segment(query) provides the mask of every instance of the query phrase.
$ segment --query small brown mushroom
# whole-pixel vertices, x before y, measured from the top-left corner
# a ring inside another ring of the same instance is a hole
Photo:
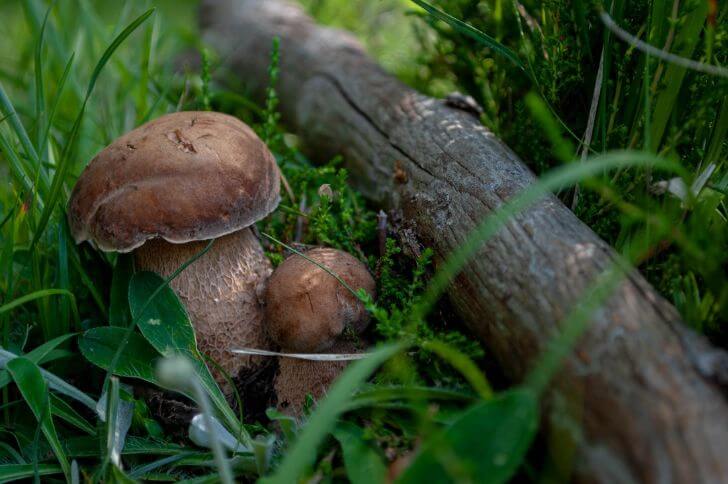
[[[219,237],[209,252],[180,274],[171,285],[186,307],[194,325],[200,350],[217,361],[227,373],[236,376],[241,368],[252,365],[253,361],[230,354],[227,349],[235,346],[265,348],[267,340],[262,324],[263,311],[258,299],[272,268],[250,226],[273,211],[279,203],[280,174],[273,155],[249,127],[234,117],[214,112],[180,112],[163,116],[139,127],[117,139],[94,158],[79,178],[69,201],[68,220],[76,242],[90,241],[103,251],[134,252],[137,267],[167,276],[204,247],[206,240]],[[220,374],[213,369],[217,382],[224,382]]]
[[[369,323],[369,315],[361,302],[333,276],[299,255],[293,255],[285,260],[274,272],[269,281],[266,296],[266,328],[273,341],[286,350],[298,352],[318,352],[331,348],[339,336],[347,329],[359,335]],[[366,266],[349,253],[329,248],[315,248],[304,253],[305,256],[335,273],[354,290],[363,289],[374,297],[376,285]]]
[[[303,257],[295,255],[285,260],[274,272],[269,281],[266,294],[266,315],[265,326],[272,340],[280,346],[284,352],[330,353],[356,353],[358,348],[350,338],[363,332],[370,320],[368,313],[361,302],[333,276]],[[346,361],[313,361],[282,357],[279,361],[279,370],[274,382],[279,410],[290,414],[300,415],[307,395],[311,394],[316,399],[322,397],[330,385],[346,366]],[[346,252],[328,248],[317,248],[307,251],[304,255],[335,273],[354,290],[363,289],[374,298],[377,285],[365,265]]]

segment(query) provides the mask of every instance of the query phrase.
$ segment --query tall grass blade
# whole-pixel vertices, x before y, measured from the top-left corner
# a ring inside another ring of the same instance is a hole
[[[489,35],[435,7],[423,0],[413,0],[411,1],[422,8],[435,18],[448,24],[462,34],[467,36],[486,46],[504,57],[521,70],[527,72],[526,68],[516,53]]]
[[[75,300],[75,295],[67,289],[43,289],[18,298],[10,302],[0,306],[0,314],[7,312],[15,308],[34,300],[56,295],[60,295],[65,296],[71,300],[73,310],[76,317],[78,317],[78,312]]]
[[[33,363],[25,358],[19,357],[7,362],[6,367],[16,384],[20,392],[36,418],[44,435],[54,452],[67,479],[70,479],[70,464],[56,432],[51,416],[47,385],[38,367]]]

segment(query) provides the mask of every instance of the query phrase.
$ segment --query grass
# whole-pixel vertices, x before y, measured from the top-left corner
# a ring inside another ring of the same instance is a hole
[[[270,483],[307,478],[360,482],[385,474],[390,464],[412,459],[400,481],[421,481],[423,476],[502,483],[521,469],[538,426],[538,398],[596,310],[631,263],[636,265],[674,302],[687,322],[720,343],[726,344],[726,193],[728,182],[724,161],[728,118],[726,78],[647,55],[604,27],[602,6],[588,3],[441,0],[436,2],[305,0],[306,7],[321,20],[348,28],[363,38],[374,55],[406,81],[436,96],[459,88],[484,106],[483,122],[506,140],[542,176],[539,182],[484,220],[435,273],[429,249],[414,261],[390,238],[380,247],[375,209],[350,187],[340,159],[315,167],[298,151],[278,119],[276,90],[278,47],[272,46],[270,88],[262,106],[217,84],[214,59],[190,28],[196,15],[192,3],[139,1],[116,6],[86,0],[26,1],[0,4],[4,32],[0,41],[0,176],[8,182],[0,186],[0,389],[0,480],[35,479],[81,482],[156,480],[200,482],[262,477]],[[196,348],[191,321],[166,281],[151,273],[135,273],[130,257],[98,252],[71,239],[65,217],[66,201],[79,173],[96,152],[129,129],[168,111],[210,109],[233,113],[252,126],[273,151],[289,185],[277,212],[259,224],[268,256],[276,264],[285,258],[287,244],[321,244],[347,250],[369,264],[378,278],[378,300],[359,294],[375,320],[367,337],[377,344],[370,357],[351,364],[324,399],[299,422],[271,410],[262,422],[236,412],[217,387]],[[438,301],[471,255],[509,219],[552,190],[573,206],[580,217],[619,249],[624,258],[592,284],[522,388],[495,388],[483,373],[485,352]],[[648,8],[615,2],[608,11],[613,22],[646,42],[710,67],[725,64],[725,11],[713,22],[704,3],[652,3]],[[205,438],[236,443],[226,457],[218,444],[212,451],[159,424],[138,389],[141,382],[188,396],[220,424],[214,433],[196,429]],[[175,60],[185,50],[202,52],[201,70],[180,72]],[[156,363],[180,356],[190,362],[159,375]],[[692,189],[678,198],[679,179]],[[524,478],[538,471],[526,460]]]

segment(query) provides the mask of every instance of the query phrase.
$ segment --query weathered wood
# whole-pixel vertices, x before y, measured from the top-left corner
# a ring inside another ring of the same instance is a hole
[[[315,25],[299,8],[278,0],[205,0],[200,11],[205,39],[223,55],[223,62],[259,96],[268,83],[266,72],[273,35],[281,38],[281,76],[278,88],[284,118],[316,157],[323,159],[343,153],[354,183],[368,197],[402,215],[401,236],[435,250],[439,262],[460,245],[477,222],[534,181],[534,177],[517,156],[467,112],[415,92],[386,73],[365,55],[359,43],[344,32]],[[725,376],[725,355],[685,328],[675,310],[636,272],[629,275],[603,307],[593,315],[590,328],[550,388],[546,408],[546,438],[562,450],[556,462],[583,480],[605,482],[728,482],[728,405],[715,379]],[[586,287],[615,259],[615,252],[572,214],[557,198],[549,196],[514,219],[481,249],[452,284],[448,294],[460,315],[512,379],[522,379]],[[571,462],[567,450],[572,440],[577,449]]]

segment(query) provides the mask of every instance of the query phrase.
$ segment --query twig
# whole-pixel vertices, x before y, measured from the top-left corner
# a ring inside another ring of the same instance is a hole
[[[603,82],[603,65],[604,61],[605,47],[603,46],[602,50],[591,104],[589,114],[588,122],[581,150],[580,162],[584,162],[588,155],[592,138],[597,109],[599,104],[601,89]],[[572,211],[576,210],[579,199],[579,184],[575,184],[574,193],[571,207]]]
[[[303,192],[299,206],[299,214],[296,219],[294,241],[299,243],[302,239],[304,226],[305,221],[303,216],[300,214],[305,214],[306,208],[306,194]]]
[[[632,45],[639,50],[668,62],[693,70],[723,77],[728,77],[728,68],[713,65],[696,61],[670,53],[638,39],[617,25],[607,12],[603,11],[599,14],[606,27],[622,40]]]
[[[387,214],[381,209],[377,215],[377,229],[379,249],[379,253],[380,257],[384,256],[386,249],[386,242],[388,227]]]

